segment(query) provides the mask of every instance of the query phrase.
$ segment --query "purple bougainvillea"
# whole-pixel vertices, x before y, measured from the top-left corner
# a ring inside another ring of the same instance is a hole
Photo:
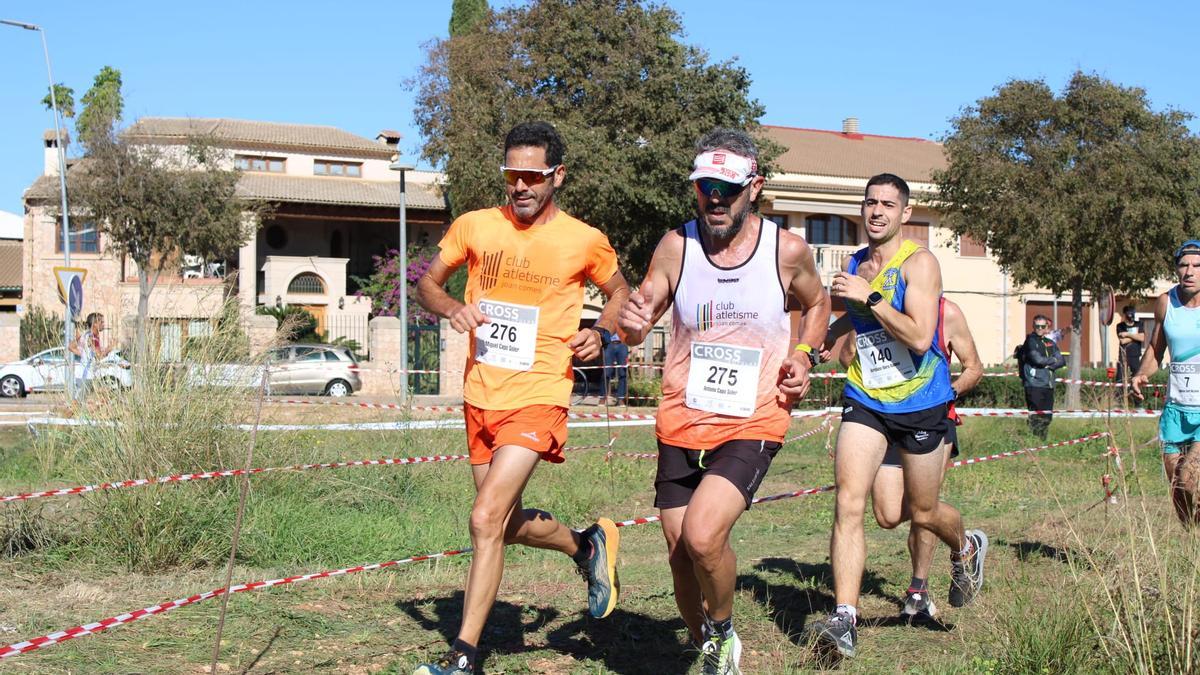
[[[399,316],[401,296],[399,271],[402,267],[398,249],[389,249],[384,256],[373,256],[374,271],[368,280],[359,279],[361,286],[356,295],[372,297],[373,316]],[[436,249],[420,247],[409,247],[408,262],[405,268],[405,274],[408,286],[407,310],[409,323],[416,324],[433,324],[437,321],[436,317],[423,309],[415,300],[417,282],[429,269],[437,253]]]

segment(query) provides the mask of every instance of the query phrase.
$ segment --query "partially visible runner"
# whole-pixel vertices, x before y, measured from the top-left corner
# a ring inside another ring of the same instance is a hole
[[[102,360],[112,351],[111,345],[106,347],[102,346],[101,334],[105,329],[105,319],[102,313],[93,312],[87,315],[85,322],[86,328],[68,347],[71,353],[79,357],[82,368],[76,372],[82,373],[75,381],[75,400],[80,403],[84,402],[90,389],[96,366]]]
[[[880,174],[869,179],[861,209],[869,245],[846,259],[845,270],[836,274],[830,288],[833,296],[845,299],[856,333],[856,355],[848,371],[835,459],[836,506],[830,546],[837,608],[827,619],[813,623],[808,630],[821,645],[834,647],[844,656],[856,655],[858,604],[866,554],[864,519],[867,498],[889,444],[901,446],[904,490],[915,528],[929,530],[952,549],[951,605],[958,607],[970,602],[983,584],[983,565],[988,540],[980,530],[964,531],[959,512],[938,498],[945,467],[944,438],[949,428],[948,409],[953,397],[947,359],[937,335],[938,305],[942,291],[940,268],[933,253],[902,237],[902,225],[911,217],[908,183],[893,174]]]
[[[616,316],[629,291],[605,234],[558,209],[553,198],[566,176],[563,142],[554,127],[544,121],[518,124],[506,135],[503,176],[510,205],[470,212],[456,219],[440,244],[441,252],[417,286],[421,306],[449,321],[457,332],[470,332],[472,345],[465,368],[464,401],[468,447],[477,494],[469,518],[473,549],[459,634],[443,660],[417,667],[415,675],[461,674],[474,672],[479,638],[498,591],[504,564],[504,545],[514,543],[559,551],[571,557],[588,583],[588,610],[593,617],[606,617],[617,604],[619,588],[615,564],[620,535],[611,519],[603,518],[582,533],[571,530],[543,511],[522,508],[521,494],[540,461],[562,463],[567,434],[567,410],[572,383],[571,355],[588,362],[602,354],[598,329],[578,330],[586,279],[595,283],[609,299],[596,323],[597,328],[616,329]],[[452,272],[465,263],[469,266],[465,304],[451,298],[443,287]]]
[[[717,128],[698,141],[692,175],[697,201],[697,218],[666,234],[657,246],[643,283],[622,310],[620,324],[628,342],[638,343],[672,304],[672,334],[667,351],[656,429],[659,450],[655,505],[659,508],[667,544],[677,606],[694,642],[703,651],[703,673],[738,673],[741,645],[732,622],[737,558],[729,543],[730,530],[742,513],[747,510],[787,432],[792,404],[810,388],[808,374],[829,323],[830,303],[816,270],[812,253],[803,239],[752,213],[766,178],[759,174],[757,148],[744,131]],[[798,299],[805,311],[798,348],[790,351],[789,294]]]
[[[943,354],[956,356],[964,368],[951,384],[956,400],[964,393],[974,388],[982,378],[983,365],[978,355],[973,338],[961,309],[956,303],[943,297],[940,302],[938,330]],[[904,485],[899,445],[889,444],[872,487],[871,495],[874,514],[877,524],[884,529],[893,529],[912,518],[904,492]],[[913,573],[901,613],[909,622],[933,620],[938,610],[929,596],[927,580],[937,539],[929,530],[910,526],[908,545]],[[948,410],[949,425],[943,447],[946,465],[960,453],[956,428],[963,423],[955,408],[955,401],[951,401]],[[846,368],[852,363],[855,352],[855,342],[843,339],[844,344],[838,358]]]
[[[1169,483],[1174,510],[1183,524],[1188,527],[1200,523],[1200,429],[1200,240],[1187,240],[1174,253],[1178,284],[1157,298],[1155,309],[1155,328],[1138,370],[1131,381],[1133,394],[1139,399],[1145,398],[1141,390],[1156,371],[1168,348],[1171,356],[1167,399],[1159,423],[1164,468]]]

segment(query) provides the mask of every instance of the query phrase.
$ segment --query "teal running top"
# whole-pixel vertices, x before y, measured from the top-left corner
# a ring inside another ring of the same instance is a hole
[[[1178,294],[1178,285],[1168,292],[1169,303],[1163,325],[1171,361],[1168,367],[1170,371],[1167,401],[1174,404],[1191,409],[1200,409],[1200,307],[1190,309],[1184,305]]]

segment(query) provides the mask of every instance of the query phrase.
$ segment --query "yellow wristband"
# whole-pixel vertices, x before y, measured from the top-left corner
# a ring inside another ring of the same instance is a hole
[[[813,347],[804,343],[800,343],[795,346],[794,351],[799,351],[804,352],[809,354],[813,353]]]

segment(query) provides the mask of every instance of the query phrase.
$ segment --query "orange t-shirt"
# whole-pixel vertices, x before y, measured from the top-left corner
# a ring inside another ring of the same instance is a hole
[[[439,244],[441,261],[452,268],[469,265],[465,301],[478,306],[493,320],[472,332],[464,378],[464,400],[477,408],[492,410],[509,410],[537,404],[568,406],[572,384],[570,339],[578,332],[586,279],[599,285],[608,281],[618,270],[616,254],[603,232],[561,211],[544,225],[526,226],[513,219],[509,207],[472,211],[457,218]]]

